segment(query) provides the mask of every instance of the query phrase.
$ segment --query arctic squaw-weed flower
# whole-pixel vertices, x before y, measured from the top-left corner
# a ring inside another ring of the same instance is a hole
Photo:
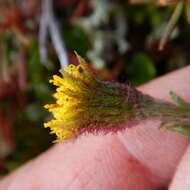
[[[189,116],[190,111],[190,107],[181,113],[182,105],[178,106],[153,99],[152,97],[143,94],[127,84],[121,84],[113,82],[106,82],[98,80],[90,70],[84,59],[77,55],[76,55],[79,63],[77,66],[73,65],[69,65],[60,70],[63,77],[56,76],[55,74],[50,82],[57,86],[56,92],[54,96],[56,100],[56,104],[48,104],[44,107],[53,113],[54,119],[44,124],[45,127],[50,127],[51,131],[56,134],[57,138],[56,143],[65,140],[72,139],[83,133],[90,132],[96,133],[100,131],[104,133],[116,131],[132,126],[142,120],[149,119],[161,119],[163,124],[175,124],[173,128],[169,128],[175,130],[176,125],[180,125],[182,124],[186,126],[190,124],[190,119],[185,118],[183,122],[181,118]],[[174,93],[173,95],[174,99],[179,98]],[[187,106],[187,103],[183,103]]]
[[[84,132],[88,131],[97,132],[101,130],[105,132],[114,131],[118,130],[120,124],[127,120],[134,117],[133,112],[129,112],[139,97],[137,91],[129,86],[114,83],[99,81],[93,74],[89,69],[84,59],[77,55],[77,58],[79,63],[77,66],[73,65],[69,65],[65,67],[60,71],[63,76],[64,77],[60,77],[55,74],[50,82],[57,86],[56,92],[54,96],[56,100],[56,104],[49,104],[45,105],[46,109],[53,113],[54,119],[44,124],[45,127],[49,127],[58,137],[57,141],[60,141],[73,138]]]

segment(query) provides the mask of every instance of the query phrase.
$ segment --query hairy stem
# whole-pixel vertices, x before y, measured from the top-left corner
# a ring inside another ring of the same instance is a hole
[[[177,105],[159,100],[156,100],[147,95],[143,95],[141,100],[137,108],[136,117],[139,118],[146,119],[150,119],[161,120],[164,125],[171,124],[177,124],[185,126],[190,126],[190,108],[188,107]]]

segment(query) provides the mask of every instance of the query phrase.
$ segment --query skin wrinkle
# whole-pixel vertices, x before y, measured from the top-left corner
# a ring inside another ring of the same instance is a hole
[[[119,138],[119,133],[118,136],[117,134],[118,140],[122,146],[123,146],[124,150],[128,152],[130,157],[128,159],[129,162],[132,163],[130,166],[134,167],[134,168],[132,168],[133,171],[135,168],[134,165],[135,163],[135,165],[139,165],[143,167],[144,167],[145,174],[149,180],[151,180],[154,184],[155,182],[156,181],[152,179],[153,177],[153,175],[149,169],[144,166],[140,159],[138,159],[133,153],[132,155],[132,151],[129,151],[129,147],[126,147],[125,143],[122,141],[122,138]]]
[[[81,184],[81,189],[87,189],[91,182],[92,183],[93,182],[95,175],[96,177],[97,172],[93,172],[92,176],[90,173],[88,173],[85,175],[89,177],[86,177],[85,183],[84,181],[82,185]]]
[[[92,184],[95,179],[96,175],[100,175],[99,174],[96,170],[93,172],[88,172],[88,166],[84,166],[86,167],[83,167],[83,170],[79,172],[77,176],[74,176],[73,180],[67,185],[65,189],[75,189],[75,187],[80,187],[82,189],[88,189],[88,188],[90,185],[91,182]],[[103,162],[99,160],[101,159],[98,159],[94,158],[95,162],[101,162]],[[85,176],[85,182],[83,179]],[[79,184],[81,185],[77,185],[77,183]],[[100,163],[102,164],[104,163]]]
[[[72,181],[69,181],[65,187],[63,188],[66,189],[70,189],[68,190],[75,189],[76,189],[75,187],[79,188],[80,187],[82,189],[88,189],[88,185],[89,186],[91,182],[93,182],[97,174],[97,173],[96,169],[93,173],[88,171],[90,171],[90,169],[88,165],[86,166],[81,166],[81,169],[77,169],[79,170],[74,176],[73,174]],[[99,159],[96,159],[96,157],[94,157],[95,162],[100,162],[98,163],[103,162]],[[85,177],[85,181],[81,180]]]
[[[89,184],[91,180],[93,180],[94,175],[93,177],[89,177],[90,174],[84,171],[85,167],[83,170],[79,169],[79,171],[78,171],[72,176],[72,180],[67,182],[67,183],[64,188],[66,190],[70,190],[75,188],[72,188],[76,186],[82,188],[80,189],[84,189]],[[83,176],[87,176],[87,178],[85,178],[85,182],[83,183],[80,182],[80,178],[83,178]]]
[[[92,174],[87,171],[90,170],[88,165],[84,167],[82,164],[81,166],[79,166],[75,172],[73,172],[72,178],[69,179],[71,180],[68,180],[64,187],[65,190],[70,189],[68,190],[77,189],[74,187],[77,187],[83,189],[91,182],[89,181],[93,181],[94,175],[97,173],[95,172]],[[80,180],[84,178],[85,175],[85,181],[83,182],[84,181]],[[63,143],[59,143],[62,144],[63,146]]]

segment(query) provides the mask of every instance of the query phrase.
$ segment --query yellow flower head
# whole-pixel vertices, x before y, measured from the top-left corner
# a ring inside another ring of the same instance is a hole
[[[48,104],[44,106],[47,109],[54,115],[54,119],[44,124],[45,127],[50,127],[51,131],[56,134],[57,138],[56,142],[74,138],[81,134],[85,132],[97,132],[101,130],[108,133],[112,129],[117,130],[120,128],[114,128],[120,123],[129,119],[132,115],[132,111],[129,115],[128,110],[132,108],[133,101],[129,101],[131,98],[131,94],[127,93],[128,87],[115,83],[99,81],[93,74],[89,69],[84,59],[83,59],[78,55],[76,55],[79,63],[77,66],[73,65],[69,65],[65,67],[60,71],[63,76],[64,77],[60,77],[55,74],[50,82],[57,86],[56,92],[54,96],[56,100],[56,104]]]

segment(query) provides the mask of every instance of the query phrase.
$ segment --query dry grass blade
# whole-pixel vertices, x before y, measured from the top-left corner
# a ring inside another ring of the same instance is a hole
[[[183,9],[184,2],[179,2],[176,7],[171,17],[167,26],[166,27],[165,32],[161,39],[159,46],[159,50],[162,51],[164,49],[165,45],[170,37],[171,34],[181,14]]]

